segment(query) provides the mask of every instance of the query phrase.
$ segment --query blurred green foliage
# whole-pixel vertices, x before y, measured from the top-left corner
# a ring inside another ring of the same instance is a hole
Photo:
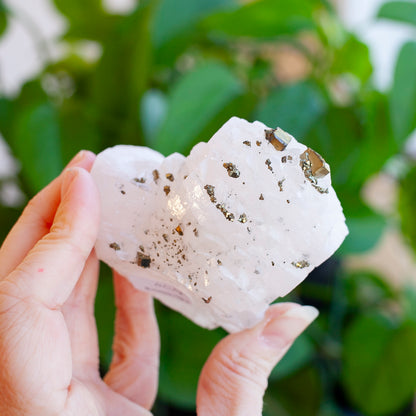
[[[7,26],[7,11],[6,7],[3,2],[4,1],[0,1],[0,35],[4,32]]]
[[[386,93],[378,92],[372,83],[372,67],[367,46],[345,29],[327,0],[141,0],[129,14],[119,15],[107,13],[100,0],[50,0],[69,23],[61,41],[68,45],[68,52],[60,61],[51,63],[37,76],[25,84],[16,97],[0,96],[0,132],[21,164],[18,183],[29,198],[57,175],[72,156],[83,147],[98,152],[109,146],[124,143],[150,146],[165,154],[177,151],[187,153],[197,141],[206,140],[231,116],[260,120],[271,126],[279,125],[322,154],[331,165],[333,183],[344,208],[350,233],[334,260],[315,271],[309,279],[288,297],[292,300],[311,303],[321,308],[321,317],[296,343],[271,374],[264,415],[314,416],[347,415],[411,415],[410,406],[416,385],[416,293],[413,287],[393,288],[381,277],[369,271],[351,274],[342,268],[342,256],[367,251],[377,243],[387,223],[397,220],[375,213],[361,198],[363,185],[395,155],[400,154],[405,140],[416,127],[416,41],[410,41],[403,46],[397,60],[393,85]],[[156,414],[167,415],[166,405],[193,410],[198,374],[209,353],[224,333],[201,329],[174,312],[157,304],[162,338],[160,390]],[[96,303],[102,366],[105,371],[110,361],[114,313],[111,271],[104,267]],[[411,167],[401,180],[399,210],[403,232],[416,248],[415,194],[416,170]],[[415,2],[393,1],[381,7],[378,17],[416,25],[416,6]],[[0,206],[0,238],[4,237],[18,215],[18,209]],[[100,52],[97,59],[88,58],[81,52],[84,42],[93,42]],[[8,10],[0,0],[0,34],[7,30]]]
[[[416,194],[416,167],[414,167],[403,177],[400,183],[399,204],[399,211],[402,221],[402,228],[403,234],[407,237],[410,242],[412,247],[416,250],[416,218],[415,214]]]
[[[411,1],[387,1],[380,9],[378,15],[379,17],[397,21],[411,24],[416,25],[416,3]]]

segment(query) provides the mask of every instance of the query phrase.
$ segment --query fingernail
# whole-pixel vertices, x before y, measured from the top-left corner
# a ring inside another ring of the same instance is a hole
[[[304,306],[298,305],[291,308],[283,314],[279,314],[271,318],[263,330],[262,335],[263,341],[273,348],[286,348],[291,345],[296,338],[316,319],[319,314],[318,310],[311,306]]]
[[[71,165],[74,164],[81,162],[83,160],[87,153],[85,150],[81,150],[70,162],[69,164]]]
[[[301,306],[299,307],[295,307],[288,310],[284,315],[285,317],[296,318],[302,319],[309,324],[313,322],[318,316],[319,312],[315,307],[311,306]]]
[[[69,168],[65,170],[63,180],[62,182],[61,195],[62,198],[69,192],[71,185],[76,177],[78,176],[79,172],[79,168]]]

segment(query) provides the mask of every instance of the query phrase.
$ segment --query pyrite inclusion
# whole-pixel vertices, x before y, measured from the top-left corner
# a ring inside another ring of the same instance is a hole
[[[207,142],[196,145],[187,158],[176,153],[165,158],[159,153],[144,147],[120,146],[108,149],[98,155],[92,173],[99,190],[102,208],[101,225],[96,250],[98,257],[129,279],[136,288],[147,291],[164,303],[200,325],[209,328],[220,326],[231,332],[252,326],[258,322],[271,302],[289,292],[339,247],[348,232],[341,206],[331,185],[329,167],[320,155],[298,142],[293,137],[279,129],[270,129],[260,122],[252,123],[233,117]]]

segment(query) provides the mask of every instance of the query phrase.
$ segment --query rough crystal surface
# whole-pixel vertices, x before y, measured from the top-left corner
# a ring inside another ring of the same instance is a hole
[[[97,156],[92,172],[100,193],[102,211],[101,224],[96,250],[98,257],[130,280],[136,288],[150,292],[153,296],[205,328],[223,327],[231,333],[254,325],[262,318],[267,307],[274,300],[285,295],[301,282],[313,269],[333,254],[348,233],[341,205],[331,185],[330,175],[311,180],[305,177],[305,163],[300,157],[308,148],[293,138],[284,150],[278,151],[265,137],[266,126],[259,122],[250,123],[242,119],[232,118],[207,142],[196,145],[187,158],[176,153],[165,158],[159,153],[144,147],[120,146],[108,149]]]

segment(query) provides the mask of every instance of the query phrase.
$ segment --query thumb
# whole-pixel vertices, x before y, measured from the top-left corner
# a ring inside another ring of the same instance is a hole
[[[40,240],[36,244],[23,261],[7,278],[14,285],[16,298],[31,297],[52,309],[59,307],[67,300],[79,278],[95,242],[98,231],[99,217],[99,199],[97,190],[91,176],[86,170],[79,168],[72,168],[65,171],[61,192],[61,202],[58,208],[49,233]]]
[[[281,359],[295,340],[318,315],[318,311],[312,306],[302,306],[292,303],[281,303],[270,307],[263,321],[254,327],[245,331],[227,336],[215,348],[203,368],[199,382],[197,397],[198,416],[262,416],[263,396],[267,386],[267,380],[273,368]]]

